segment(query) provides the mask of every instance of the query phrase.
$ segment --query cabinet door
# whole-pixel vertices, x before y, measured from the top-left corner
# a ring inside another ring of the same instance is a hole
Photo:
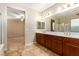
[[[38,43],[44,46],[45,45],[45,41],[44,34],[37,33],[36,35],[36,39],[37,43]]]
[[[51,42],[52,44],[51,39],[52,37],[49,35],[44,36],[46,37],[46,47],[49,49],[51,49]]]
[[[79,56],[79,46],[76,46],[69,43],[64,43],[63,46],[63,55],[72,56]]]
[[[37,43],[40,43],[40,36],[37,32],[36,34],[36,39]]]
[[[53,48],[52,48],[54,52],[59,53],[57,54],[62,55],[62,41],[57,40],[53,40]]]
[[[58,50],[57,45],[58,47],[57,41],[57,37],[53,36],[52,35],[51,43],[52,41],[51,46],[51,50],[57,53],[57,48]]]
[[[36,35],[36,39],[37,43],[42,44],[42,40],[43,38],[42,34],[38,33]]]
[[[54,38],[52,41],[52,51],[53,51],[59,54],[60,55],[62,55],[62,48],[63,44],[62,46],[63,42],[62,44],[63,41],[61,40],[65,38],[57,36],[56,36],[52,37]]]
[[[52,47],[53,51],[55,51],[57,54],[58,50],[57,52],[58,46],[57,41],[58,40],[54,39],[52,45],[53,49]]]
[[[45,36],[46,35],[42,34],[41,33],[40,38],[41,45],[45,46]]]
[[[63,45],[62,41],[58,40],[58,44],[57,48],[59,48],[57,50],[59,55],[62,55],[63,46],[62,43]]]

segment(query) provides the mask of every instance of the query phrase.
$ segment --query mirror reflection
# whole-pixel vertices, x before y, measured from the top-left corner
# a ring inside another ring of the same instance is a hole
[[[79,8],[75,8],[72,13],[72,11],[70,11],[64,12],[59,15],[56,15],[51,18],[55,21],[54,24],[55,25],[52,25],[53,23],[51,20],[51,31],[58,32],[79,32],[79,15],[78,11],[79,13]],[[54,31],[53,29],[54,27]]]
[[[71,31],[74,32],[79,32],[79,18],[77,19],[71,19]]]

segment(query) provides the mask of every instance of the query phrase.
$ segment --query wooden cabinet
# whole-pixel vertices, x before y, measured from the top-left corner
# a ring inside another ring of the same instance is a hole
[[[63,55],[70,56],[79,56],[79,39],[71,38],[67,38],[63,40]]]
[[[57,40],[52,40],[52,51],[56,52],[57,54],[57,49],[58,43],[57,45]]]
[[[57,43],[58,47],[57,45],[58,50],[57,48],[57,53],[60,55],[62,55],[62,47],[63,49],[62,43],[63,45],[62,41],[59,41],[58,39]],[[62,38],[61,37],[61,39],[62,39]]]
[[[71,38],[59,36],[54,35],[50,35],[46,34],[36,33],[36,39],[37,43],[38,43],[49,49],[54,52],[55,52],[60,55],[71,56],[79,56],[79,39]]]
[[[71,44],[70,43],[66,43],[65,45],[64,43],[63,51],[63,55],[68,56],[79,56],[79,47]]]
[[[37,33],[36,34],[36,39],[37,43],[41,44],[40,43],[40,39],[42,39],[40,37],[41,35]]]
[[[36,39],[37,43],[41,44],[41,45],[45,46],[45,39],[44,34],[38,33],[36,33]]]
[[[57,54],[62,55],[62,44],[63,40],[62,42],[63,37],[55,36],[53,36],[52,43],[52,51],[56,52]]]
[[[63,40],[62,42],[63,37],[56,36],[52,35],[49,35],[45,34],[45,38],[46,42],[45,40],[46,44],[45,46],[52,51],[58,53],[56,54],[62,55],[62,44]]]
[[[51,38],[53,38],[49,35],[45,35],[45,39],[46,41],[45,46],[49,49],[51,50],[52,44]]]
[[[54,52],[59,53],[57,54],[62,55],[62,40],[63,38],[57,36],[44,34],[37,33],[36,36],[37,42],[42,45]]]

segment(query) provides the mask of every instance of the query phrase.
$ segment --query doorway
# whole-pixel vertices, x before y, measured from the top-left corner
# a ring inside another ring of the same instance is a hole
[[[7,47],[9,50],[23,48],[25,45],[25,12],[20,10],[15,9],[10,7],[7,7]]]

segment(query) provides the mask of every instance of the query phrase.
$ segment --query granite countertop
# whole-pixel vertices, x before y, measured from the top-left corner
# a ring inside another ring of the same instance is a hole
[[[36,33],[41,33],[45,34],[54,35],[66,37],[75,38],[79,39],[79,33],[73,32],[54,32],[48,31],[50,32],[38,32]]]

